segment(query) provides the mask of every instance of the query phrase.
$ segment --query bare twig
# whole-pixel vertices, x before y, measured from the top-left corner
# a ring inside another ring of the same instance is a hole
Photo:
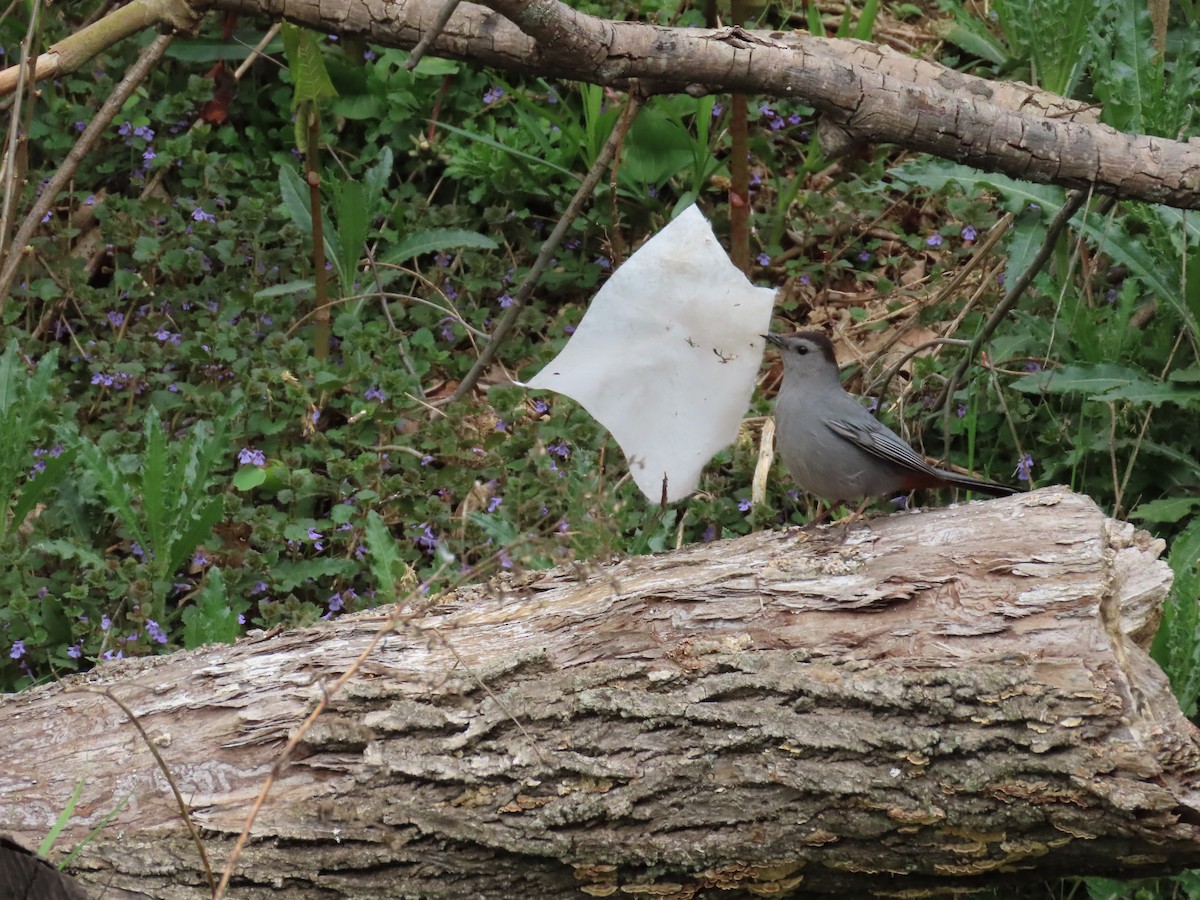
[[[462,0],[447,0],[438,11],[436,19],[414,47],[404,67],[411,72],[419,63],[429,48],[440,35]]]
[[[544,243],[534,263],[479,357],[453,394],[438,405],[453,404],[468,394],[494,359],[500,345],[511,330],[571,224],[578,216],[633,122],[644,101],[642,95],[634,86],[622,115],[553,231]]]
[[[4,308],[15,276],[34,232],[49,210],[57,195],[74,177],[84,159],[132,94],[158,63],[173,39],[172,34],[158,36],[147,46],[119,84],[107,98],[36,200],[15,234],[0,274],[0,313]]]

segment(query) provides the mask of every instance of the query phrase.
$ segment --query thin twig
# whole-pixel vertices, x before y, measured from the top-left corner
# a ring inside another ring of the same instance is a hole
[[[3,183],[3,205],[0,209],[0,247],[7,247],[10,258],[18,245],[7,240],[20,193],[17,188],[19,162],[22,156],[17,151],[19,143],[27,139],[28,129],[22,119],[27,116],[22,104],[27,100],[32,102],[33,96],[26,97],[26,74],[30,74],[29,87],[37,83],[32,46],[39,27],[41,3],[35,3],[25,37],[22,42],[17,84],[13,97],[3,169],[0,179]],[[0,299],[0,311],[4,300]]]
[[[448,399],[440,401],[438,405],[451,405],[469,394],[495,357],[499,347],[511,330],[571,224],[578,216],[633,122],[644,101],[635,83],[631,81],[629,98],[622,115],[550,236],[545,241],[537,258],[479,357],[458,387]]]
[[[462,0],[447,0],[439,10],[434,22],[413,48],[404,67],[411,72],[419,63],[429,48],[440,35]]]
[[[47,213],[58,194],[74,177],[81,163],[124,105],[162,57],[173,39],[171,34],[160,34],[144,50],[86,127],[26,216],[9,246],[8,255],[0,272],[0,313],[4,309],[12,283],[34,232]]]
[[[177,803],[183,821],[197,848],[210,890],[215,893],[216,886],[213,872],[200,835],[191,818],[188,807],[165,761],[137,717],[129,707],[108,688],[101,689],[87,685],[67,686],[64,693],[92,693],[107,698],[121,709],[138,732],[164,775]]]
[[[1003,299],[972,341],[969,348],[947,381],[933,408],[948,410],[949,401],[981,347],[992,335],[998,326],[1008,315],[1048,260],[1061,234],[1073,216],[1084,203],[1088,195],[1086,191],[1071,191],[1050,224],[1041,247],[1025,271],[1012,283]]]

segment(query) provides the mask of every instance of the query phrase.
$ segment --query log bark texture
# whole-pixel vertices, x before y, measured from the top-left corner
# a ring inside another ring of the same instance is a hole
[[[465,588],[389,634],[310,731],[269,797],[237,869],[231,897],[400,897],[740,896],[750,893],[865,894],[973,887],[1074,873],[1144,874],[1200,865],[1200,741],[1144,650],[1170,579],[1159,543],[1065,489],[1049,488],[1000,500],[894,516],[812,533],[783,531]],[[74,871],[109,897],[208,897],[194,847],[146,746],[114,703],[78,688],[109,688],[131,707],[172,771],[219,869],[285,739],[387,619],[374,610],[311,628],[161,657],[104,664],[87,675],[4,698],[0,708],[7,763],[0,775],[0,829],[33,846],[46,833],[80,779],[86,787],[58,846],[68,847],[122,800],[130,802],[84,851]]]

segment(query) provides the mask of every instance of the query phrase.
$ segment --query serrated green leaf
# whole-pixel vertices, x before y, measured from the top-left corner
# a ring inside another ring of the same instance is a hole
[[[183,639],[185,648],[190,649],[213,643],[234,643],[241,632],[236,613],[230,606],[221,569],[213,566],[206,574],[204,586],[196,598],[195,605],[185,608],[182,614],[184,624]]]
[[[73,450],[65,450],[57,457],[45,457],[43,470],[34,478],[27,482],[19,492],[10,514],[12,527],[19,526],[45,493],[59,482],[75,455]]]
[[[1143,522],[1173,524],[1194,514],[1200,506],[1200,497],[1183,496],[1179,497],[1162,498],[1140,504],[1129,513],[1129,518]]]
[[[406,565],[398,550],[395,540],[377,512],[371,510],[368,514],[366,528],[367,561],[376,583],[378,597],[392,603],[397,599],[396,572]]]
[[[176,571],[198,546],[202,544],[210,538],[214,527],[224,516],[224,497],[215,497],[195,512],[190,520],[179,523],[180,530],[170,546],[166,574],[170,575]]]

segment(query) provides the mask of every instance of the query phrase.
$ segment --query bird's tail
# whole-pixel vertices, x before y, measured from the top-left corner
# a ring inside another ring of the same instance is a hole
[[[935,469],[938,475],[943,479],[947,486],[957,487],[995,497],[1008,496],[1017,493],[1018,489],[997,483],[960,474],[941,469]]]

